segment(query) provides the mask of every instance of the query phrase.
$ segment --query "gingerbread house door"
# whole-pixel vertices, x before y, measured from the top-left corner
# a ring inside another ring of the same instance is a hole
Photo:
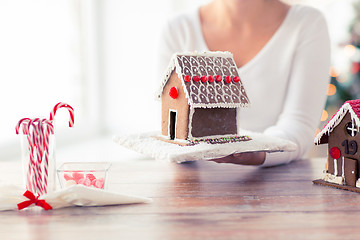
[[[174,140],[176,137],[176,120],[177,116],[176,111],[174,111],[170,110],[169,115],[169,134],[170,140]]]
[[[346,186],[347,185],[355,187],[356,186],[356,182],[358,178],[358,164],[357,160],[345,157],[344,160],[344,174]]]

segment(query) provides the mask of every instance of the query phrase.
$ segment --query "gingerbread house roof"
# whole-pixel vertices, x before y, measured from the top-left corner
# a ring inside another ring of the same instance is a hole
[[[332,117],[322,130],[318,133],[314,140],[315,144],[320,144],[329,142],[328,141],[328,137],[330,132],[332,132],[337,125],[341,122],[345,115],[349,112],[350,115],[352,120],[355,124],[357,126],[357,130],[359,131],[360,125],[360,99],[356,99],[358,100],[352,100],[346,101],[333,117]]]
[[[160,98],[164,87],[169,79],[174,70],[175,70],[182,83],[185,93],[189,105],[193,107],[211,108],[218,107],[225,107],[229,108],[249,106],[250,103],[243,84],[240,79],[237,68],[233,59],[233,55],[229,52],[206,52],[202,53],[189,53],[183,54],[177,53],[173,55],[159,91],[158,96]]]

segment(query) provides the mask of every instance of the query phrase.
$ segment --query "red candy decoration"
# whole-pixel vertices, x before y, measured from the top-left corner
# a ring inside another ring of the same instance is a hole
[[[341,157],[341,153],[340,149],[336,147],[332,147],[329,152],[330,156],[335,159],[339,159]]]
[[[235,83],[240,81],[240,78],[237,76],[235,76],[234,75],[233,80]]]
[[[203,83],[207,82],[207,77],[206,76],[202,76],[201,79],[201,80]]]
[[[216,75],[215,78],[217,82],[221,82],[222,81],[222,77],[220,75]]]
[[[214,76],[210,75],[208,76],[208,80],[210,83],[214,82]]]
[[[200,81],[200,77],[198,76],[194,76],[194,80],[195,82],[199,82]]]
[[[227,84],[231,83],[231,77],[229,76],[225,76],[225,81]]]
[[[176,99],[178,96],[178,89],[175,87],[171,87],[169,91],[169,94],[171,98]]]
[[[191,78],[189,75],[186,75],[184,78],[185,82],[190,82]]]

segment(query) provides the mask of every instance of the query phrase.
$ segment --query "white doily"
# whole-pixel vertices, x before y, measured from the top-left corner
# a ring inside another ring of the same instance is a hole
[[[256,133],[242,130],[240,135],[248,135],[253,140],[239,142],[220,144],[214,144],[202,143],[192,146],[182,146],[162,141],[153,137],[161,135],[157,132],[120,136],[114,136],[113,141],[120,145],[157,160],[163,160],[181,163],[181,162],[201,160],[213,159],[227,156],[234,153],[248,152],[263,151],[267,152],[296,151],[296,146],[293,142],[259,133]]]

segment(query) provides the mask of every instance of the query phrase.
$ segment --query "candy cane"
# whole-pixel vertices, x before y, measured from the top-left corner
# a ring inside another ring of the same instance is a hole
[[[43,119],[42,121],[46,126],[44,133],[43,131],[44,137],[43,136],[44,142],[43,141],[44,156],[44,165],[43,163],[44,169],[44,173],[43,177],[44,183],[44,192],[47,193],[48,179],[48,174],[49,156],[49,134],[54,134],[54,129],[52,124],[49,120]]]
[[[32,155],[32,160],[31,162],[32,168],[34,172],[34,180],[35,180],[34,184],[36,187],[38,191],[38,193],[42,194],[43,192],[42,180],[41,175],[42,177],[41,163],[42,159],[40,158],[42,157],[41,150],[41,144],[40,139],[41,131],[40,133],[41,128],[40,126],[41,122],[39,118],[35,118],[30,121],[28,125],[28,135],[30,135],[31,143],[30,142],[32,152],[30,156]],[[32,153],[36,151],[36,154],[37,158],[35,158],[34,153]],[[32,126],[32,130],[31,132],[31,128]]]
[[[37,188],[39,194],[42,194],[43,190],[42,181],[41,175],[42,177],[41,162],[41,145],[39,137],[41,136],[40,129],[39,123],[40,125],[40,119],[38,118],[34,118],[36,119],[32,119],[29,123],[29,128],[28,130],[32,140],[32,145],[34,146],[33,150],[35,153],[33,154],[34,158],[33,165],[34,163],[35,169],[35,174],[34,172],[35,180],[35,184]],[[31,125],[33,127],[31,132],[30,129]]]
[[[56,104],[50,114],[50,116],[49,120],[52,121],[53,121],[57,111],[60,108],[67,108],[70,114],[69,125],[69,127],[73,127],[74,125],[74,112],[73,108],[69,105],[65,103],[60,102]]]
[[[29,154],[28,173],[28,184],[31,185],[32,191],[35,192],[37,191],[36,188],[35,172],[36,172],[35,168],[34,151],[34,146],[31,134],[30,134],[27,129],[27,137],[29,148]]]
[[[49,170],[48,172],[49,162],[49,135],[54,133],[54,128],[53,124],[54,118],[58,109],[63,108],[67,108],[70,114],[69,127],[74,127],[74,112],[73,108],[69,105],[65,103],[59,102],[54,107],[50,114],[49,120],[45,119],[33,118],[35,119],[25,118],[21,119],[17,124],[15,128],[17,134],[19,134],[20,128],[23,127],[23,132],[27,137],[29,148],[29,157],[27,175],[27,182],[26,186],[29,191],[40,194],[47,193]]]
[[[26,128],[23,126],[29,123],[28,122],[32,119],[28,118],[23,118],[19,120],[15,128],[16,134],[19,134],[19,131],[22,124],[23,128],[23,133],[26,134]]]
[[[31,119],[29,118],[23,118],[19,120],[15,128],[16,134],[19,134],[20,127],[23,126],[22,128],[23,130],[23,134],[26,134],[29,144],[29,152],[31,151],[30,148],[30,137],[27,133],[28,124]],[[27,169],[26,176],[27,181],[26,182],[26,188],[31,191],[33,191],[31,176],[32,169],[29,161],[29,168]],[[31,154],[30,157],[31,159]]]

